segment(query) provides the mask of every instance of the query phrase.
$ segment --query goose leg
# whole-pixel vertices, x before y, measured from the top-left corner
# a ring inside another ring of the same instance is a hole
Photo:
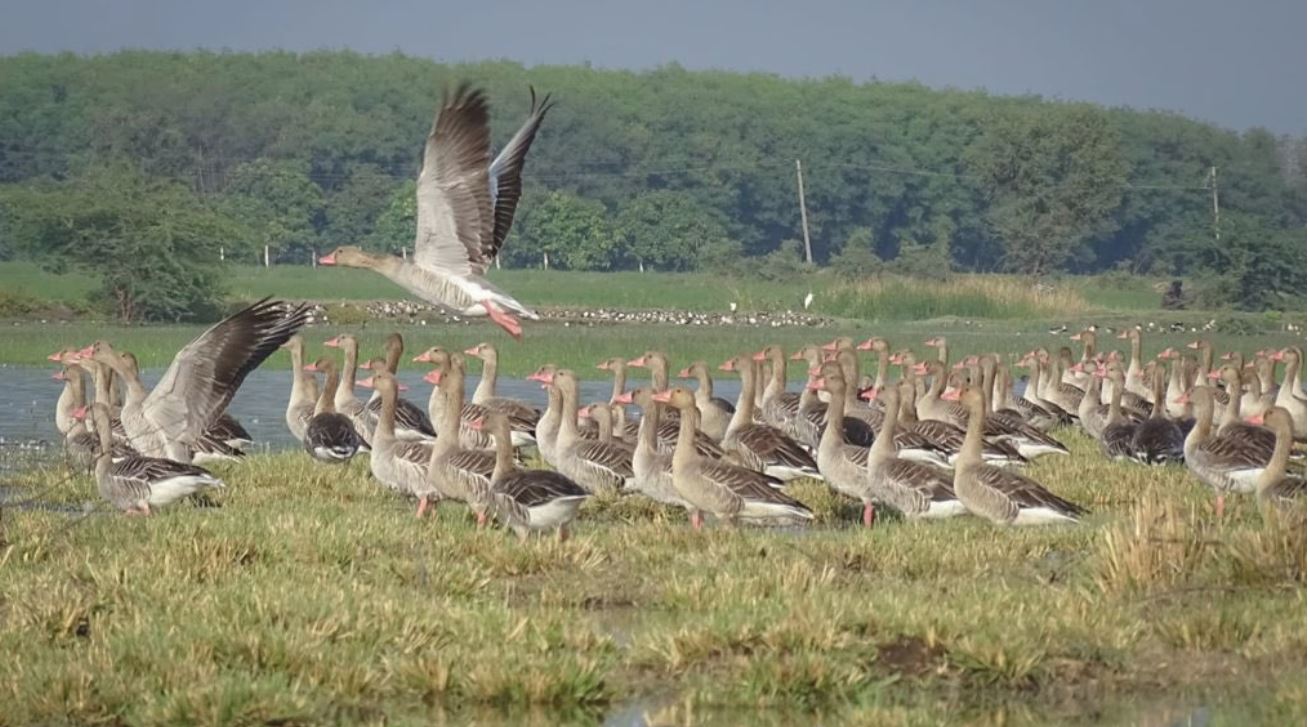
[[[558,530],[558,538],[560,543],[564,542],[568,540],[570,535],[568,525],[561,525]]]
[[[1224,514],[1224,509],[1225,499],[1224,494],[1218,494],[1216,499],[1215,508],[1215,513],[1218,518],[1222,518]]]
[[[502,328],[516,340],[522,341],[522,329],[521,325],[517,319],[511,315],[501,310],[488,300],[485,300],[481,302],[491,320]]]
[[[872,528],[875,518],[875,507],[873,503],[868,502],[864,504],[863,517],[863,525],[867,528]]]
[[[476,526],[479,530],[485,528],[487,521],[487,514],[483,511],[477,511],[475,514],[476,522]]]
[[[425,496],[420,496],[416,516],[416,517],[420,519],[424,516],[429,504],[428,498]]]
[[[702,529],[703,521],[702,516],[699,510],[695,509],[690,512],[691,523],[694,530],[698,531]]]

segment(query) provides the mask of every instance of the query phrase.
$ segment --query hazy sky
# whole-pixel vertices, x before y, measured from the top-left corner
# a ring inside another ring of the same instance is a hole
[[[378,0],[374,2],[335,0],[0,0],[0,55],[24,50],[102,52],[123,48],[214,49],[347,49],[379,53],[395,51],[443,60],[513,59],[529,65],[590,62],[597,67],[642,69],[675,60],[686,67],[766,71],[788,76],[846,75],[857,79],[916,80],[933,87],[984,88],[997,93],[1036,93],[1049,97],[1179,111],[1238,130],[1257,125],[1302,136],[1305,128],[1305,0],[901,0],[682,1],[604,2],[597,0]]]

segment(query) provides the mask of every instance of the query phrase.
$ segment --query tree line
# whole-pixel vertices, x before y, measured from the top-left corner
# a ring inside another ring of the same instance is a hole
[[[312,252],[347,243],[396,253],[413,241],[413,178],[441,91],[465,78],[486,88],[492,101],[494,140],[505,142],[527,112],[529,83],[557,100],[528,159],[523,204],[502,261],[507,266],[550,265],[574,269],[789,271],[801,236],[794,161],[803,160],[814,262],[844,271],[1014,271],[1036,275],[1117,271],[1196,278],[1231,304],[1252,308],[1281,306],[1304,295],[1305,144],[1258,129],[1237,133],[1175,114],[847,79],[789,80],[770,75],[687,71],[675,65],[644,72],[603,71],[582,67],[524,67],[507,61],[450,65],[401,55],[123,52],[95,57],[25,54],[0,59],[0,255],[40,259],[51,265],[93,265],[105,275],[105,294],[125,317],[176,318],[213,304],[211,270],[220,246],[228,257],[253,261],[266,245],[279,262],[307,262]],[[141,305],[145,288],[169,291]]]

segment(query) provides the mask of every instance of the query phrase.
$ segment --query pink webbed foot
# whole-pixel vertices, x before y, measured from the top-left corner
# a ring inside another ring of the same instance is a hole
[[[488,300],[481,302],[491,320],[502,328],[516,340],[522,341],[522,328],[520,322],[513,316],[501,310]]]
[[[428,498],[424,497],[420,497],[416,514],[417,518],[421,519],[427,511],[429,504]]]

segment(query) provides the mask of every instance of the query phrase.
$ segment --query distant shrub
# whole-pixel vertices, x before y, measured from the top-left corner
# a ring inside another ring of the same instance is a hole
[[[325,313],[327,320],[333,325],[356,325],[365,323],[372,319],[366,308],[348,304],[326,305]]]
[[[952,277],[947,282],[894,276],[834,286],[819,302],[821,312],[842,317],[869,320],[921,320],[950,316],[977,319],[1013,319],[1073,316],[1089,310],[1088,302],[1070,286],[1035,286],[1025,279],[996,276],[973,275]]]

